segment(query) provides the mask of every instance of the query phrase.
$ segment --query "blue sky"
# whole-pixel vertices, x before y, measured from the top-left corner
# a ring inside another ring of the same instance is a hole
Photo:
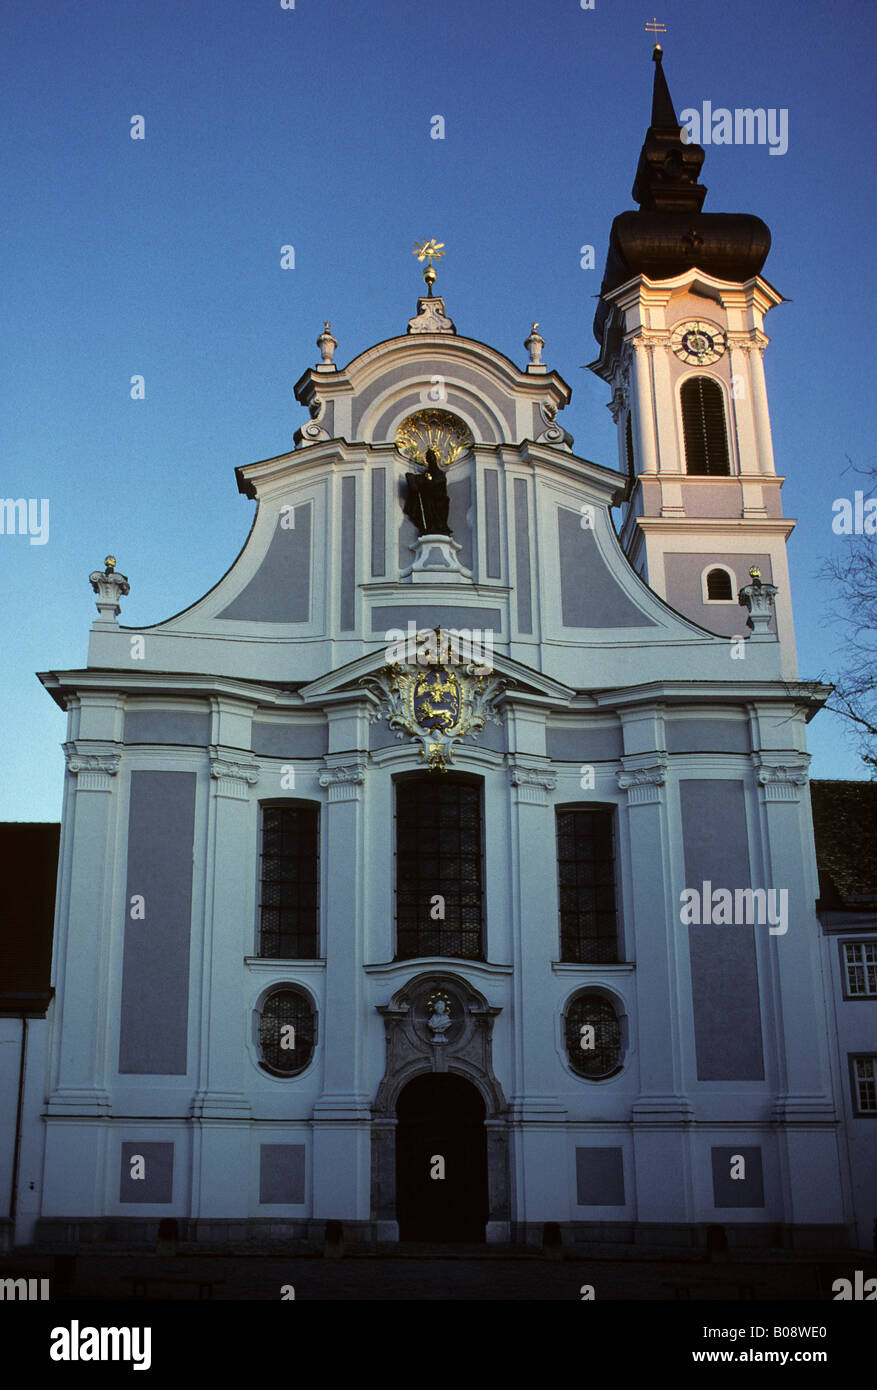
[[[297,0],[289,11],[276,0],[157,0],[136,6],[113,0],[5,0],[0,92],[5,256],[0,428],[0,496],[50,499],[50,541],[33,547],[24,536],[1,536],[3,743],[0,820],[59,818],[65,721],[33,672],[84,666],[94,598],[86,577],[112,551],[132,584],[121,621],[151,625],[197,600],[231,564],[250,528],[253,504],[237,494],[234,466],[287,451],[304,416],[291,394],[295,381],[318,357],[314,339],[330,318],[342,365],[371,344],[403,332],[421,287],[411,244],[432,235],[448,246],[438,285],[460,333],[488,342],[523,365],[529,323],[539,320],[547,360],[574,388],[563,421],[580,455],[616,466],[615,434],[602,381],[580,368],[596,355],[591,326],[612,216],[633,205],[630,190],[650,110],[652,2],[556,0],[447,0],[439,7],[394,0]],[[801,676],[829,678],[842,641],[831,593],[817,576],[822,560],[845,541],[831,533],[832,501],[862,485],[843,469],[873,463],[873,164],[875,21],[872,3],[671,2],[660,6],[666,71],[677,111],[702,105],[788,109],[789,152],[776,158],[763,146],[709,146],[705,165],[706,211],[754,211],[770,225],[774,244],[763,274],[789,300],[769,314],[766,370],[786,514],[799,519],[789,547]],[[810,727],[813,776],[861,776],[864,769],[838,721],[823,712]],[[595,245],[597,269],[581,270],[579,247]],[[130,139],[131,116],[145,117],[146,140]],[[281,270],[280,247],[295,246],[295,270]],[[445,116],[445,140],[430,139],[432,115]],[[132,375],[145,377],[145,400],[130,399]]]

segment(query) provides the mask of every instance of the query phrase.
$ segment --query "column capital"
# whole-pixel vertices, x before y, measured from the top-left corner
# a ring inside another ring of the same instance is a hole
[[[319,773],[318,780],[321,787],[328,789],[328,799],[330,803],[344,801],[358,801],[361,794],[360,788],[364,785],[368,764],[363,760],[338,763],[327,766]]]
[[[548,792],[557,789],[557,774],[547,767],[513,764],[509,770],[510,785],[516,790],[518,802],[526,802],[544,806],[548,804]]]
[[[118,772],[121,761],[121,752],[105,750],[90,752],[78,747],[76,741],[62,744],[68,771],[78,779],[77,791],[111,791],[111,780]]]
[[[658,756],[650,762],[634,766],[628,764],[628,760],[624,759],[625,765],[623,770],[615,775],[620,790],[627,791],[629,805],[653,804],[662,802],[661,788],[665,785],[667,768],[667,758]]]
[[[800,760],[783,755],[784,760],[780,763],[778,754],[773,757],[755,754],[755,761],[758,769],[757,778],[765,802],[798,802],[800,798],[799,789],[807,784],[809,758],[802,755]]]
[[[215,793],[219,797],[228,797],[232,799],[246,800],[248,796],[248,789],[259,781],[260,773],[259,765],[251,758],[241,757],[212,744],[209,749],[210,757],[210,776],[216,783]]]

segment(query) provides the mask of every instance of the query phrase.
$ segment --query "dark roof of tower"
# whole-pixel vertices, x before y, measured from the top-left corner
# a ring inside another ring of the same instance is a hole
[[[701,209],[708,189],[698,181],[705,155],[702,147],[684,140],[663,70],[661,48],[656,46],[653,55],[655,66],[651,119],[641,151],[632,193],[641,210],[622,213],[613,220],[601,296],[639,274],[658,280],[670,278],[694,267],[722,279],[742,282],[759,273],[770,249],[770,230],[760,218],[742,213],[703,213]],[[595,315],[594,332],[599,342],[609,309],[602,298]]]

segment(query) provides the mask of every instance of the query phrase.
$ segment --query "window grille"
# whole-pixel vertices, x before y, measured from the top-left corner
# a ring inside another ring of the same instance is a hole
[[[585,807],[557,812],[557,828],[561,955],[563,961],[586,963],[602,963],[619,961],[616,901],[613,820],[612,809]]]
[[[566,1044],[570,1065],[580,1075],[594,1079],[610,1075],[619,1069],[621,1053],[621,1029],[619,1020],[610,1001],[602,996],[593,994],[581,994],[572,1001],[566,1013]]]
[[[259,1022],[259,1039],[262,1062],[266,1069],[276,1074],[290,1076],[302,1071],[311,1061],[316,1041],[316,1015],[310,1000],[302,991],[291,988],[273,990],[265,1000]]]
[[[457,780],[447,774],[432,773],[396,784],[396,874],[397,960],[424,955],[483,959],[481,787]]]
[[[264,807],[262,828],[259,956],[273,958],[315,958],[318,954],[319,872],[319,807],[315,806]]]

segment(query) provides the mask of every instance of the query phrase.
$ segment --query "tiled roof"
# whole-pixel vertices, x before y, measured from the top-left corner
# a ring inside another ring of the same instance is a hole
[[[842,780],[814,780],[810,784],[820,888],[820,902],[823,907],[861,909],[877,905],[877,782]]]
[[[51,996],[51,969],[55,896],[60,826],[56,823],[0,823],[0,983],[0,1013],[15,1016],[44,1014]]]

